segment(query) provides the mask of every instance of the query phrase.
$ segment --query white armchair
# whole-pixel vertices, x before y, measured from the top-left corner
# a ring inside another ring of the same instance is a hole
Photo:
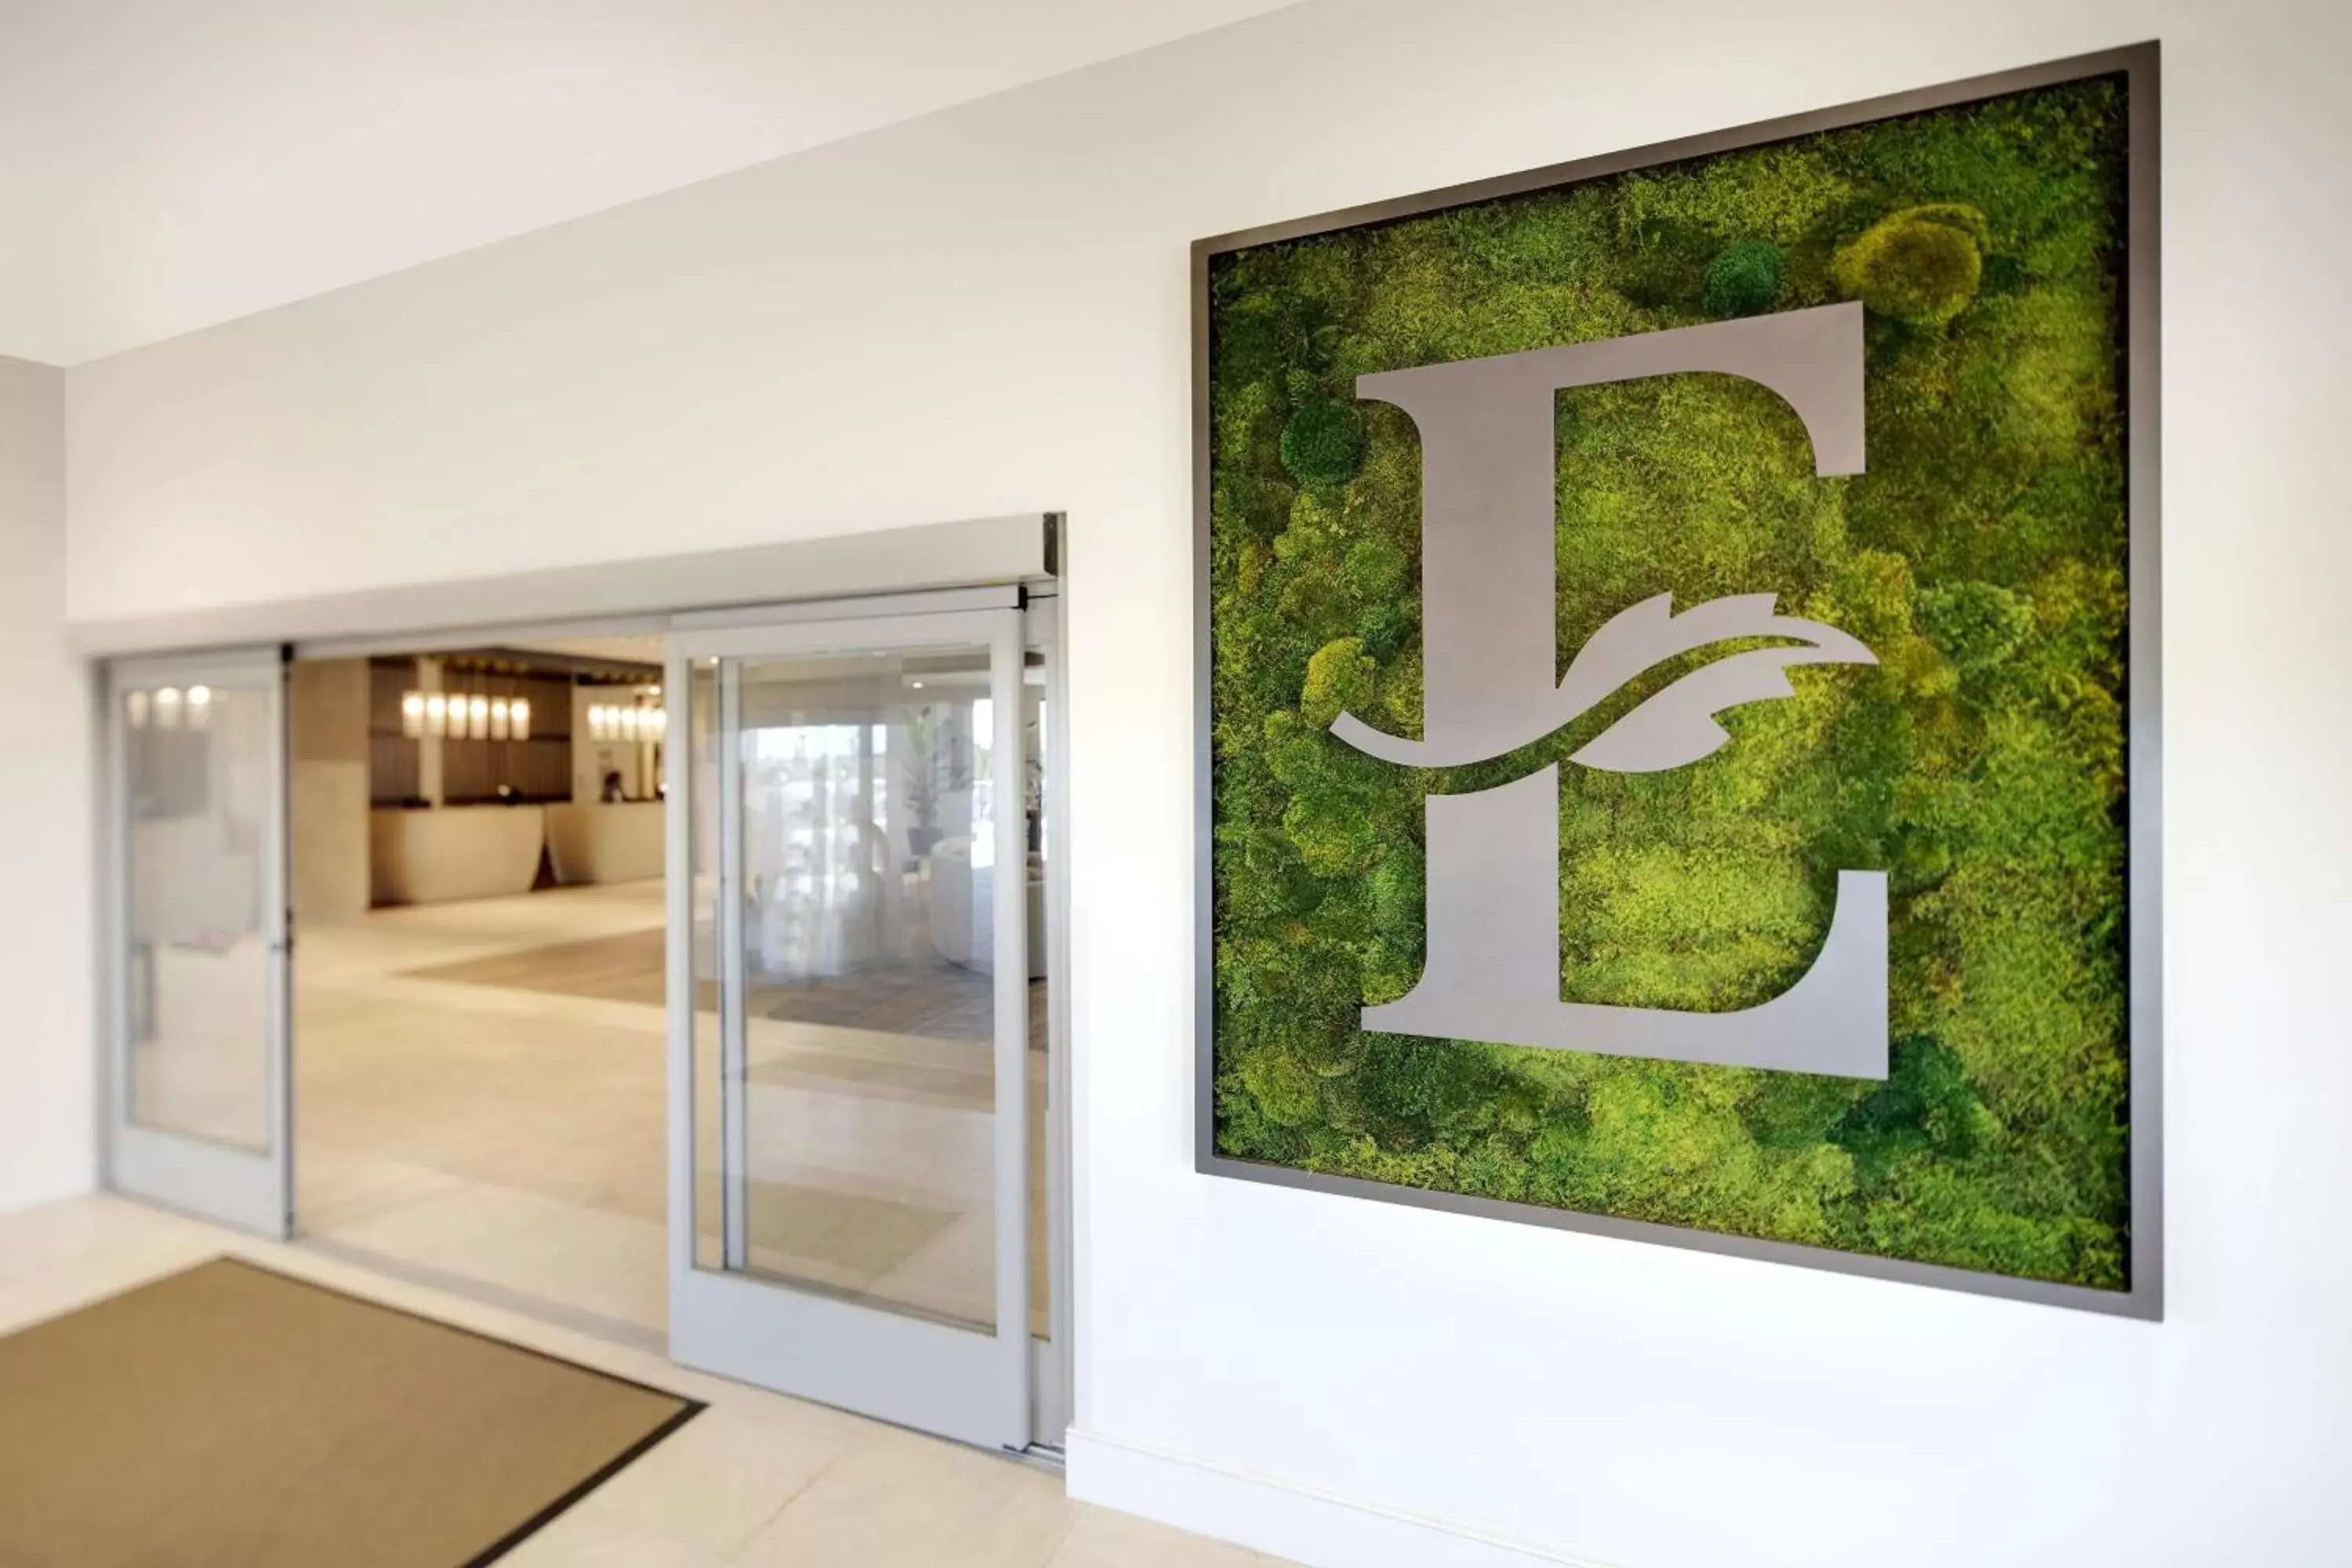
[[[969,837],[942,840],[931,854],[929,920],[932,943],[941,957],[955,964],[984,973],[993,973],[993,867],[972,868]],[[1043,978],[1046,973],[1044,868],[1041,858],[1033,855],[1027,860],[1027,944],[1030,978]]]

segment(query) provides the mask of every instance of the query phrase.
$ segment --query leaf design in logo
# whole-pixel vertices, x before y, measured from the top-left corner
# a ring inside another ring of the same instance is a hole
[[[1763,637],[1788,639],[1795,645],[1735,653],[1674,683],[1570,758],[1584,765],[1618,773],[1658,771],[1698,760],[1729,739],[1711,717],[1732,705],[1794,694],[1781,671],[1792,664],[1877,662],[1868,648],[1844,632],[1810,620],[1776,615],[1774,594],[1733,595],[1705,602],[1675,616],[1670,594],[1661,594],[1622,611],[1592,634],[1556,686],[1548,685],[1503,720],[1437,741],[1412,741],[1376,731],[1349,711],[1339,711],[1329,726],[1335,739],[1380,760],[1429,769],[1482,762],[1554,732],[1585,714],[1648,668],[1715,642]]]
[[[1700,668],[1652,696],[1570,756],[1570,762],[1598,770],[1622,773],[1659,772],[1688,764],[1711,753],[1730,739],[1715,716],[1737,705],[1794,695],[1785,672],[1790,666],[1832,663],[1876,664],[1875,655],[1851,635],[1818,622],[1774,614],[1775,595],[1732,595],[1703,603],[1675,616],[1668,594],[1632,605],[1602,626],[1580,649],[1559,686],[1564,699],[1580,713],[1664,659],[1727,640],[1766,637],[1796,639],[1789,645],[1743,650]]]

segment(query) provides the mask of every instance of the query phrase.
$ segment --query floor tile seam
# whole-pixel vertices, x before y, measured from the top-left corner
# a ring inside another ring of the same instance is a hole
[[[656,1352],[377,1269],[343,1261],[328,1252],[248,1237],[230,1237],[215,1255],[238,1258],[415,1316],[440,1321],[458,1331],[504,1342],[529,1352],[550,1356],[709,1405],[713,1402],[698,1394],[656,1381],[676,1365]]]
[[[335,1226],[347,1230],[359,1223],[373,1223],[424,1205],[486,1194],[523,1204],[551,1205],[599,1221],[614,1221],[666,1232],[667,1220],[549,1193],[543,1188],[520,1186],[511,1183],[457,1173],[438,1172],[430,1167],[412,1166],[444,1178],[432,1190],[404,1198],[378,1200],[364,1215],[337,1216]],[[328,1226],[315,1224],[299,1226],[301,1234],[332,1237]]]
[[[811,1472],[725,1555],[722,1562],[730,1568],[748,1560],[748,1553],[793,1506],[803,1500],[818,1483],[839,1468],[845,1458],[877,1440],[874,1433],[859,1432]]]
[[[353,980],[320,981],[303,988],[320,1000],[330,995],[347,1000],[397,1003],[478,1015],[541,1017],[556,1016],[565,1023],[593,1022],[625,1032],[666,1032],[667,1005],[460,981],[424,979],[393,973]],[[363,1026],[370,1020],[355,1019],[348,1026]],[[653,1030],[655,1021],[662,1023],[663,1031]]]
[[[326,1205],[331,1219],[300,1221],[305,1207],[298,1189],[296,1201],[297,1236],[331,1237],[334,1230],[375,1223],[421,1205],[445,1199],[474,1184],[464,1178],[411,1163],[398,1163],[402,1169],[419,1172],[434,1179],[428,1190],[402,1195],[347,1200],[348,1207],[333,1204]]]
[[[1080,1510],[1087,1505],[1068,1498],[1065,1486],[1063,1519],[1051,1544],[1038,1560],[1039,1568],[1052,1568],[1053,1562],[1068,1543],[1076,1530],[1080,1518]]]
[[[609,1314],[541,1298],[525,1290],[453,1274],[449,1270],[415,1262],[331,1236],[314,1235],[286,1245],[297,1254],[323,1259],[369,1278],[429,1292],[435,1296],[545,1330],[583,1336],[598,1343],[650,1354],[652,1342],[667,1342],[667,1328],[614,1318]]]

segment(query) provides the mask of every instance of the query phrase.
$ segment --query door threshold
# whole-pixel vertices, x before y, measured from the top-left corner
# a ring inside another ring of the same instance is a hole
[[[297,1247],[400,1281],[436,1289],[478,1305],[514,1313],[549,1326],[572,1331],[669,1359],[667,1335],[650,1328],[444,1269],[322,1236],[298,1234],[291,1242]]]

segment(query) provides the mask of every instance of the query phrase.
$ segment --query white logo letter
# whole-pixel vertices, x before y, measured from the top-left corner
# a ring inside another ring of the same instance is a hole
[[[1450,767],[1492,759],[1552,733],[1660,661],[1729,637],[1778,637],[1794,645],[1746,650],[1704,667],[1656,693],[1571,756],[1573,763],[1612,772],[1657,772],[1699,760],[1729,739],[1713,716],[1740,703],[1793,694],[1783,671],[1792,664],[1876,662],[1868,648],[1834,627],[1775,614],[1772,594],[1720,598],[1674,615],[1666,595],[1630,606],[1600,627],[1556,682],[1554,396],[1561,389],[1683,372],[1730,374],[1769,387],[1799,413],[1822,475],[1862,472],[1864,449],[1862,306],[1847,304],[1361,376],[1357,395],[1395,405],[1413,419],[1423,439],[1423,740],[1390,736],[1343,712],[1331,732],[1372,757],[1416,767]],[[1717,1014],[1563,1002],[1560,988],[1558,764],[1496,789],[1427,798],[1427,961],[1421,981],[1405,996],[1361,1013],[1368,1030],[1871,1079],[1887,1076],[1886,885],[1884,872],[1841,870],[1829,937],[1811,968],[1784,994],[1746,1010]]]

